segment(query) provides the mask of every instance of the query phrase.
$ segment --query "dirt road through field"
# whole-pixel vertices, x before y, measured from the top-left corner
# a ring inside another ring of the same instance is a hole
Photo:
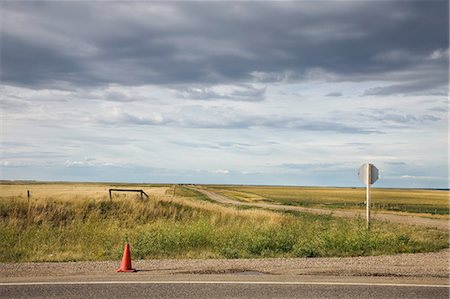
[[[240,206],[248,206],[273,210],[306,212],[308,213],[330,215],[340,217],[346,217],[353,218],[359,216],[365,218],[365,211],[356,211],[335,209],[335,210],[315,208],[308,208],[304,207],[275,204],[256,202],[241,202],[202,188],[191,188],[207,196],[212,200],[224,204]],[[434,219],[415,216],[399,215],[375,212],[371,215],[373,219],[398,223],[435,227],[441,229],[450,229],[449,222],[448,220],[440,219]]]

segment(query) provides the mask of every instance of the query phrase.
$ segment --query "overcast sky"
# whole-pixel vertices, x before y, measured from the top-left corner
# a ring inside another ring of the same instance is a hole
[[[382,178],[373,186],[448,188],[448,167],[449,1],[403,1],[195,2],[1,2],[1,179],[31,179],[35,180],[261,184],[340,186],[361,186],[356,170],[364,163],[371,162],[379,168]]]

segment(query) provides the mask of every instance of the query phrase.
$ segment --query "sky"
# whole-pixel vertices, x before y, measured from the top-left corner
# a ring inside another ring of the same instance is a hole
[[[218,1],[112,2],[108,1],[36,2],[1,1],[0,79],[1,138],[0,179],[19,180],[172,183],[206,183],[317,186],[363,186],[358,177],[358,168],[365,163],[372,163],[379,169],[380,177],[373,187],[428,188],[449,188],[448,159],[449,7],[448,1],[335,1]]]

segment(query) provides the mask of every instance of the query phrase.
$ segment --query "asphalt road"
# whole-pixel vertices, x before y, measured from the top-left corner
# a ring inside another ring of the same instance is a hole
[[[155,281],[147,282],[137,281],[106,282],[32,283],[0,284],[0,298],[7,298],[124,298],[128,297],[137,298],[261,298],[306,298],[310,299],[319,298],[419,298],[449,298],[449,287],[427,285],[397,285],[381,284],[377,285],[363,284],[340,284],[323,282],[319,283],[308,283],[242,282],[195,281],[191,282]]]

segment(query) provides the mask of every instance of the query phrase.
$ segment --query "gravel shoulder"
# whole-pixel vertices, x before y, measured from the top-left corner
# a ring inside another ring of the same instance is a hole
[[[117,280],[126,278],[146,280],[165,279],[175,279],[187,276],[191,279],[201,279],[206,276],[218,279],[244,279],[242,278],[281,280],[312,280],[325,277],[329,280],[331,276],[334,280],[351,279],[375,279],[385,281],[397,280],[433,283],[449,284],[449,265],[450,249],[432,253],[406,254],[364,257],[324,258],[262,259],[195,259],[139,260],[133,261],[133,266],[139,271],[133,274],[115,273],[115,269],[120,265],[120,261],[83,262],[45,263],[0,263],[0,282],[31,281],[75,281],[80,280],[91,281],[109,279]]]
[[[192,188],[195,190],[209,197],[210,199],[222,204],[241,206],[247,206],[283,211],[297,211],[315,214],[321,214],[352,218],[357,217],[365,217],[365,211],[337,210],[332,210],[316,208],[310,208],[295,206],[279,205],[279,204],[244,202],[237,201],[211,191],[199,188]],[[435,219],[413,216],[389,214],[387,213],[376,212],[372,213],[371,218],[383,221],[387,221],[406,224],[433,227],[446,230],[450,229],[450,221],[442,219]]]

